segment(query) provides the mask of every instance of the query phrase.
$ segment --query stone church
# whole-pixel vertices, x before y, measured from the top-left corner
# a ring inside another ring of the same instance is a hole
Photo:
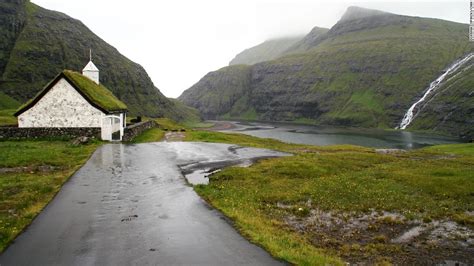
[[[109,90],[99,82],[99,70],[91,60],[83,69],[82,74],[69,70],[65,70],[58,75],[32,99],[22,106],[15,114],[18,119],[18,126],[21,128],[33,128],[37,127],[48,128],[101,128],[101,138],[104,140],[112,140],[112,136],[116,136],[115,140],[121,140],[123,136],[126,123],[127,106],[121,101]]]

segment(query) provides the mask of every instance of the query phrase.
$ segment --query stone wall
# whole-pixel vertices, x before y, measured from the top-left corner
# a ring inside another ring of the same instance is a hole
[[[151,128],[156,127],[156,123],[157,122],[149,120],[151,121],[146,121],[135,124],[125,128],[124,133],[122,140],[123,141],[130,141],[137,136],[146,130]]]
[[[0,127],[0,139],[26,139],[49,138],[74,138],[78,137],[83,136],[100,139],[101,128],[47,128],[41,127],[29,128],[7,127]]]
[[[96,127],[92,128],[56,128],[38,127],[30,128],[8,127],[0,127],[0,140],[5,139],[27,139],[50,138],[63,138],[70,139],[83,136],[100,139],[101,137],[101,128]],[[146,130],[157,126],[156,125],[155,121],[143,121],[145,122],[138,123],[125,128],[122,140],[125,141],[130,141],[137,136]]]

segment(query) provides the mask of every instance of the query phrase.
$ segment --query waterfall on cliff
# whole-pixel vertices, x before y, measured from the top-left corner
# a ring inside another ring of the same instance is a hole
[[[415,108],[421,103],[424,102],[429,95],[436,91],[436,90],[448,75],[459,69],[463,65],[469,61],[470,59],[474,58],[474,53],[470,53],[462,58],[457,60],[446,69],[443,74],[442,74],[437,78],[433,81],[430,84],[424,95],[409,108],[405,114],[400,124],[396,129],[405,129],[412,122],[416,115],[414,112]]]

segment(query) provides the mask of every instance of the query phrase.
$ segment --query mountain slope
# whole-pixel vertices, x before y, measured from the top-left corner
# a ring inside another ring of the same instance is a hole
[[[194,90],[186,90],[180,97],[180,99],[193,99],[194,103],[193,107],[198,109],[204,117],[211,118],[217,118],[219,114],[224,114],[231,111],[232,109],[239,109],[235,114],[236,116],[241,115],[240,111],[247,111],[249,104],[245,98],[248,93],[251,74],[249,65],[236,65],[234,66],[230,66],[214,72],[209,73],[199,81],[199,83],[193,86],[199,86],[200,89]],[[242,106],[243,110],[240,110],[238,106]],[[241,104],[238,103],[240,100]]]
[[[20,105],[20,103],[9,96],[1,92],[0,93],[0,110],[11,109],[15,109],[19,107]]]
[[[240,113],[254,112],[254,119],[278,121],[297,121],[333,125],[392,128],[398,125],[408,107],[422,95],[428,84],[438,76],[445,67],[458,58],[473,50],[473,44],[469,43],[467,36],[468,25],[435,19],[403,16],[353,7],[348,10],[337,24],[328,31],[310,39],[303,48],[275,60],[256,64],[244,70],[251,73],[240,83],[248,85],[243,96],[228,103],[228,109],[206,110],[205,116],[211,117],[244,118],[237,113],[230,113],[235,104],[239,104]],[[220,91],[228,85],[221,82],[226,79],[232,80],[225,68],[218,71],[223,76],[211,77],[204,78],[181,95],[179,99],[189,105],[202,110],[200,98],[219,100]],[[247,99],[243,105],[241,99]]]
[[[471,59],[467,65],[454,73],[444,82],[440,86],[433,96],[426,100],[410,126],[412,129],[423,130],[434,130],[456,134],[466,138],[472,138],[474,135],[474,59]]]
[[[20,1],[6,1],[0,3],[0,36],[3,36],[0,39],[0,74],[3,73],[6,66],[9,60],[10,54],[15,44],[17,38],[25,24],[26,20],[26,6]]]
[[[289,54],[294,53],[299,53],[304,52],[315,46],[321,39],[325,36],[329,29],[317,27],[314,27],[306,36],[286,49],[281,55]]]
[[[100,70],[100,81],[107,87],[120,99],[126,103],[131,113],[135,115],[144,115],[157,117],[164,116],[179,120],[186,118],[187,114],[184,107],[166,98],[153,84],[143,67],[128,59],[92,32],[80,21],[58,12],[47,10],[25,0],[9,0],[0,4],[0,21],[5,22],[0,25],[0,32],[7,34],[8,38],[3,40],[1,44],[0,68],[1,72],[0,92],[10,96],[19,101],[24,102],[33,96],[47,84],[50,80],[64,69],[80,71],[88,61],[89,49],[92,49],[94,62]]]
[[[296,36],[294,37],[290,37],[268,40],[256,46],[247,49],[236,55],[235,58],[230,61],[229,65],[233,65],[242,64],[252,65],[260,62],[272,60],[277,58],[281,56],[285,51],[303,38],[303,36]]]

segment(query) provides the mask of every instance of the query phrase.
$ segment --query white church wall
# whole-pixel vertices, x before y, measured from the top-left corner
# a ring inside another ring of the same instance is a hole
[[[19,127],[101,127],[101,122],[102,112],[88,103],[65,79],[61,79],[56,85],[33,106],[18,117],[18,123]]]

